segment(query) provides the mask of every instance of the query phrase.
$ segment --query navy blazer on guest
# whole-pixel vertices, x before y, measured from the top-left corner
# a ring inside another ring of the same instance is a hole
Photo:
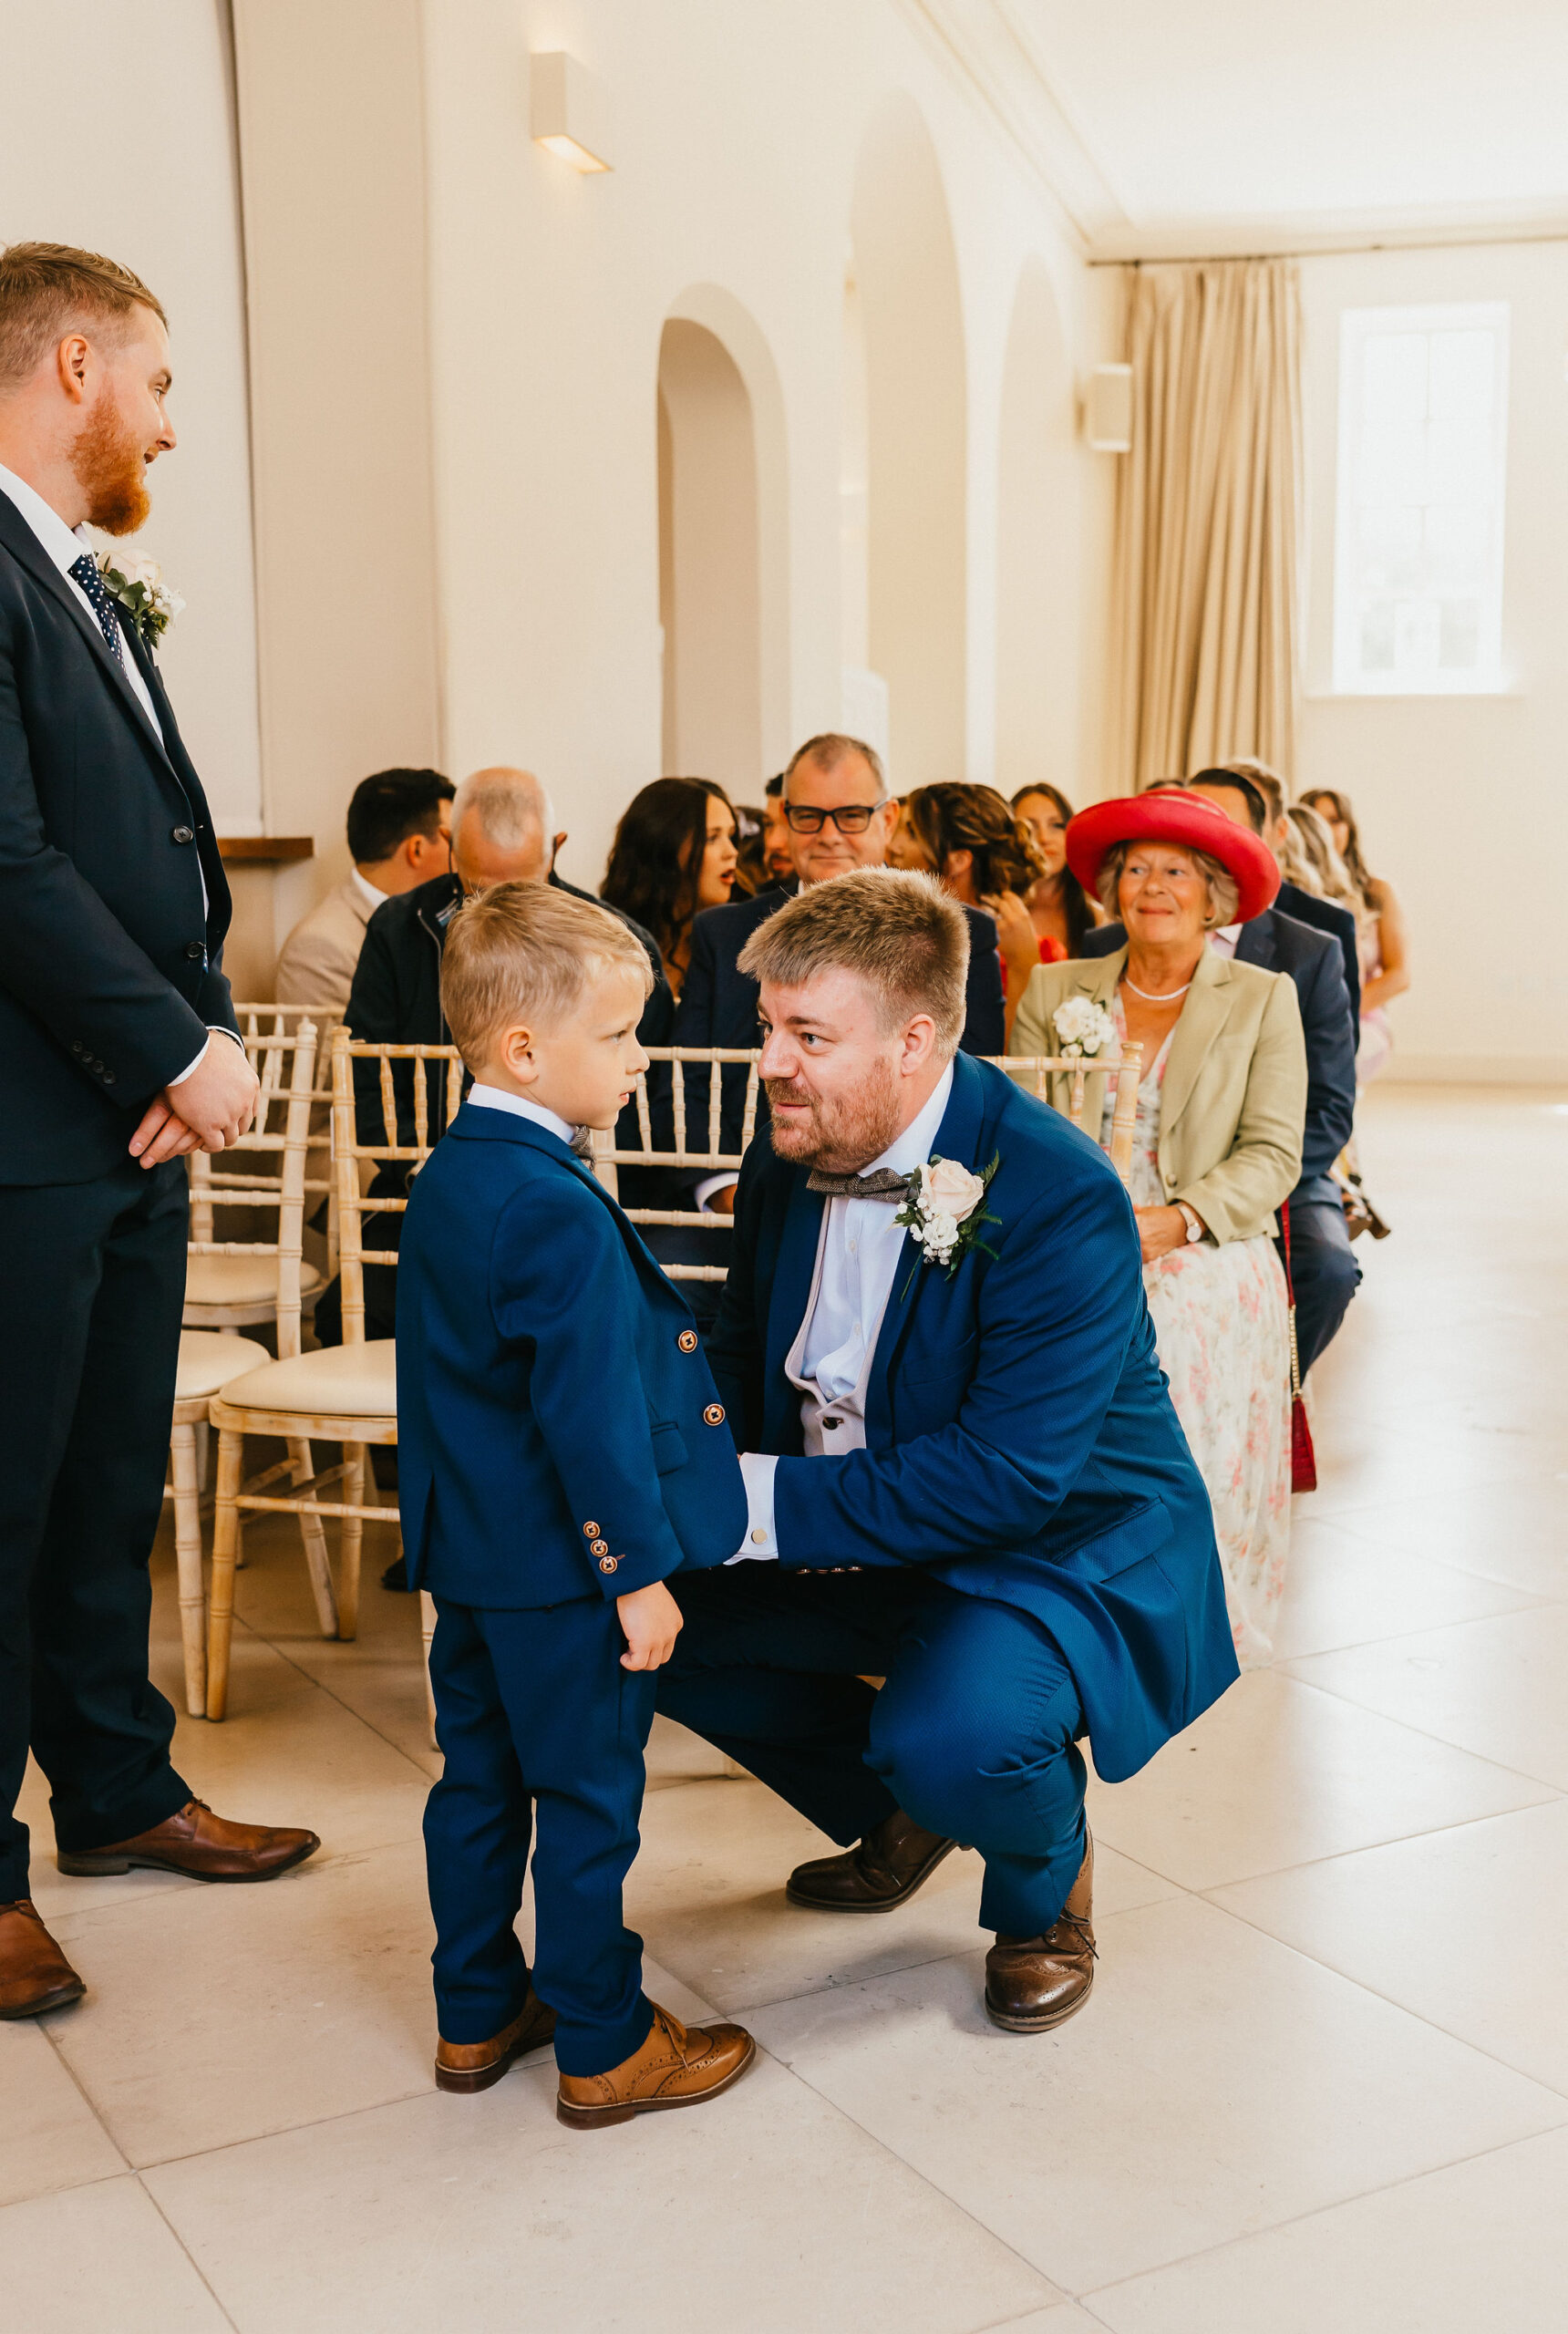
[[[690,1313],[608,1193],[554,1133],[514,1113],[466,1102],[416,1179],[403,1222],[397,1306],[400,1509],[409,1583],[469,1606],[529,1609],[599,1593],[611,1600],[689,1565],[719,1565],[737,1552],[746,1533],[747,1506],[738,1459]]]
[[[220,960],[232,904],[207,803],[155,665],[130,623],[120,624],[124,653],[144,677],[162,731],[161,744],[101,632],[7,495],[0,492],[0,1085],[8,1105],[0,1116],[0,1183],[81,1184],[123,1165],[138,1118],[154,1094],[192,1063],[212,1026],[237,1028]]]
[[[952,1275],[923,1261],[907,1234],[876,1347],[867,1396],[865,1450],[838,1457],[804,1457],[798,1391],[783,1368],[809,1301],[825,1201],[763,1141],[749,1151],[738,1192],[734,1262],[708,1356],[743,1448],[781,1454],[775,1482],[775,1527],[782,1562],[796,1565],[921,1565],[955,1590],[1019,1607],[1045,1625],[1062,1649],[1078,1689],[1100,1775],[1127,1777],[1222,1694],[1237,1675],[1209,1500],[1173,1410],[1156,1355],[1131,1204],[1103,1152],[998,1069],[960,1057],[934,1153],[977,1170],[1000,1161],[987,1193],[994,1258],[971,1250]]]
[[[1301,1180],[1291,1196],[1299,1201],[1337,1197],[1336,1188],[1326,1185],[1328,1172],[1351,1136],[1355,1114],[1357,1026],[1346,997],[1338,941],[1311,929],[1274,906],[1242,925],[1235,960],[1289,976],[1296,987],[1306,1051],[1308,1075]],[[1127,944],[1123,925],[1110,923],[1087,936],[1081,952],[1085,957],[1105,957]]]
[[[1308,926],[1332,938],[1339,948],[1353,1028],[1358,1039],[1359,1032],[1361,976],[1357,927],[1352,912],[1338,903],[1322,898],[1288,881],[1284,881],[1274,904],[1274,912]],[[1243,961],[1263,961],[1257,957],[1243,956],[1238,945],[1238,956]]]

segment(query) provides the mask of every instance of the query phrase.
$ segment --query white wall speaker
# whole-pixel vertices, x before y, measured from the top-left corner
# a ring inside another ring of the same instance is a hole
[[[1094,367],[1088,378],[1084,402],[1084,428],[1087,443],[1093,450],[1125,454],[1131,449],[1134,403],[1132,366],[1123,363],[1106,363]]]

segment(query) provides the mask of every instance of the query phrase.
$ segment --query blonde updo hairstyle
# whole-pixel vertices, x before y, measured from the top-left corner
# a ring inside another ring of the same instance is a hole
[[[1202,876],[1207,889],[1203,928],[1207,933],[1234,922],[1240,903],[1239,888],[1233,877],[1212,854],[1185,844],[1169,846],[1182,851]],[[1113,921],[1119,921],[1119,886],[1128,856],[1137,845],[1138,838],[1111,845],[1099,863],[1095,888],[1102,905]]]

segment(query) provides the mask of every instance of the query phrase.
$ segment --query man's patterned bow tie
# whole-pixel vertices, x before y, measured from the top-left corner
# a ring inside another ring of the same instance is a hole
[[[813,1193],[833,1197],[894,1202],[907,1198],[912,1187],[912,1177],[883,1169],[866,1175],[835,1175],[813,1169],[808,1179],[808,1189]]]

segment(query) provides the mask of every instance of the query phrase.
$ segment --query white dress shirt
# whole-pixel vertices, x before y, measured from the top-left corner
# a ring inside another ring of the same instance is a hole
[[[889,1202],[837,1196],[829,1201],[825,1214],[817,1299],[803,1343],[803,1370],[829,1401],[845,1399],[859,1386],[867,1361],[868,1339],[873,1339],[890,1298],[906,1230],[897,1222],[901,1208]],[[748,1504],[747,1538],[732,1562],[778,1558],[774,1527],[773,1487],[777,1456],[745,1452],[740,1461]],[[889,1148],[861,1172],[868,1174],[882,1170],[906,1175],[930,1158],[947,1105],[954,1076],[951,1062],[920,1113]]]
[[[510,1112],[538,1124],[571,1147],[578,1131],[575,1127],[547,1108],[525,1097],[477,1081],[470,1089],[466,1099],[469,1104]]]
[[[36,490],[0,464],[0,488],[17,510],[101,636],[100,619],[88,596],[69,572],[71,567],[83,554],[96,557],[85,523],[73,531]],[[142,671],[129,645],[122,644],[120,662],[127,680],[161,746],[165,740]],[[178,1077],[168,1081],[170,1089],[186,1082],[205,1059],[211,1042],[210,1036],[197,1056]],[[207,887],[198,862],[205,914],[208,903]],[[242,1048],[242,1040],[226,1028],[221,1032]]]
[[[1234,958],[1243,926],[1241,921],[1211,931],[1209,944],[1212,954],[1229,959]]]
[[[370,883],[356,866],[351,869],[348,882],[366,906],[367,913],[373,914],[390,896]],[[486,1090],[493,1093],[498,1090]]]

